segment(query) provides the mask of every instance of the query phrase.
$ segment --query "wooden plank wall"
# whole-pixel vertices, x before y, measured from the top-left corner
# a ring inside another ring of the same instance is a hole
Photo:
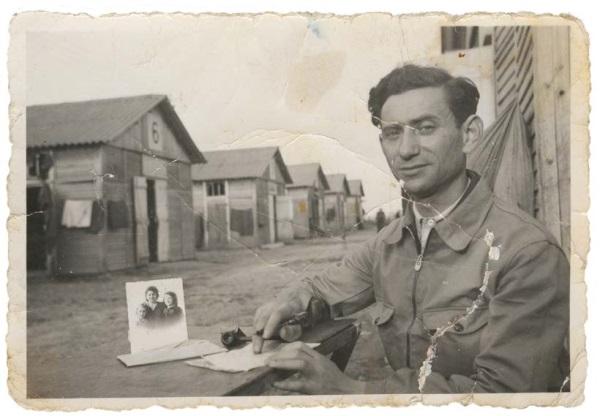
[[[257,222],[256,195],[256,187],[253,180],[247,179],[243,179],[241,180],[231,180],[227,181],[228,185],[227,189],[228,207],[230,209],[243,209],[247,207],[252,207],[253,217],[253,224],[254,230],[252,236],[240,236],[239,233],[231,232],[231,239],[230,243],[233,245],[240,245],[248,247],[254,247],[260,244],[257,234],[258,226]]]
[[[312,195],[311,188],[295,188],[291,189],[288,189],[288,195],[292,197],[293,203],[293,222],[292,224],[295,238],[306,238],[310,237],[309,220],[311,214],[310,199],[310,195]]]
[[[137,121],[130,127],[124,132],[117,137],[111,142],[111,146],[135,151],[139,152],[143,152],[144,148],[142,127],[143,129],[143,118]]]
[[[143,143],[147,153],[155,154],[157,156],[172,160],[178,160],[186,162],[189,162],[189,157],[177,140],[161,110],[157,106],[143,117],[142,122]],[[152,149],[148,141],[150,140],[149,134],[150,126],[153,120],[159,121],[159,127],[162,138],[163,147],[162,150]]]
[[[168,163],[167,169],[168,177],[167,183],[168,195],[169,246],[169,260],[174,261],[194,258],[195,253],[194,220],[194,213],[191,177],[191,169],[189,163],[178,162]]]
[[[53,151],[54,165],[54,179],[56,183],[92,182],[95,179],[95,175],[100,175],[102,171],[102,161],[100,152],[98,146],[87,146],[85,147],[71,147],[59,149]]]
[[[328,193],[324,195],[325,217],[325,230],[335,234],[343,232],[344,220],[343,195],[339,193]],[[332,219],[332,221],[327,221],[327,212],[330,208],[335,210],[335,218]]]
[[[178,163],[180,189],[178,190],[182,206],[182,259],[193,259],[195,255],[194,214],[191,173],[191,165],[188,163]]]
[[[534,102],[536,117],[535,130],[540,139],[537,144],[538,151],[540,198],[542,207],[540,217],[562,245],[564,251],[568,254],[570,243],[570,83],[569,27],[537,27],[532,30],[535,48],[534,64],[535,90],[536,96]]]
[[[69,148],[54,150],[55,176],[54,188],[56,193],[57,202],[61,207],[65,199],[85,199],[94,200],[102,197],[102,187],[92,172],[100,173],[102,168],[102,156],[99,146],[87,147]],[[59,227],[57,239],[57,273],[63,275],[91,274],[104,272],[103,233],[94,234],[85,229],[72,229]]]
[[[360,196],[349,196],[346,200],[346,210],[345,225],[347,229],[353,228],[359,221],[361,215],[360,210]]]
[[[496,95],[496,115],[500,114],[515,101],[517,101],[527,128],[529,149],[531,153],[534,189],[533,215],[539,217],[540,212],[539,177],[539,168],[535,127],[533,67],[533,41],[530,26],[503,26],[494,28],[495,47],[494,60]]]
[[[272,180],[279,183],[284,183],[284,177],[282,172],[275,158],[272,158],[269,163],[269,167],[265,173],[264,177]]]
[[[135,172],[127,174],[129,178],[140,175],[157,180],[161,178],[167,179],[168,252],[165,257],[169,261],[174,261],[194,258],[195,254],[194,219],[194,210],[191,179],[191,170],[188,156],[178,142],[159,108],[155,108],[143,117],[113,142],[113,146],[137,151],[136,163],[139,167]],[[150,150],[148,143],[148,125],[152,117],[160,122],[160,126],[163,146],[162,150]],[[127,186],[131,188],[132,178]],[[131,196],[131,204],[133,204],[133,196]],[[133,212],[133,208],[129,211]]]
[[[257,178],[256,183],[257,213],[257,223],[258,227],[256,235],[257,235],[257,245],[268,244],[270,240],[270,228],[269,205],[269,181],[261,178]]]
[[[229,243],[227,230],[229,226],[227,220],[228,204],[226,196],[213,196],[207,199],[207,220],[208,248],[219,248],[226,247]]]
[[[135,225],[133,193],[133,177],[141,175],[141,154],[123,149],[104,145],[103,150],[104,172],[112,177],[105,176],[103,183],[105,204],[109,201],[125,201],[128,211],[128,227],[114,230],[105,225],[104,233],[105,267],[109,271],[125,269],[135,267],[136,263],[135,254]]]
[[[496,111],[499,115],[512,101],[517,100],[528,130],[529,147],[531,152],[534,180],[534,216],[543,222],[559,242],[565,252],[569,252],[570,209],[569,122],[569,38],[568,27],[549,27],[506,26],[494,28],[495,57],[494,62],[496,93]]]
[[[205,207],[204,182],[193,182],[192,194],[193,200],[194,219],[195,239],[195,248],[200,249],[204,247],[205,243],[204,241],[205,237]]]

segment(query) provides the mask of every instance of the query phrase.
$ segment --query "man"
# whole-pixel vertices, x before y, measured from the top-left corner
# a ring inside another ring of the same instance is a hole
[[[336,267],[319,276],[305,279],[256,311],[254,326],[266,339],[273,336],[280,322],[305,309],[312,297],[326,301],[334,317],[350,314],[373,304],[373,316],[389,363],[396,373],[389,379],[364,382],[351,379],[336,368],[332,362],[301,343],[290,344],[269,362],[272,367],[299,371],[299,378],[276,383],[277,387],[312,394],[383,393],[539,392],[560,389],[566,375],[559,372],[559,360],[564,352],[569,320],[569,265],[561,249],[541,224],[517,208],[495,197],[484,180],[466,169],[466,154],[483,134],[482,120],[475,114],[480,93],[469,79],[452,77],[442,69],[408,65],[391,71],[370,91],[369,106],[373,122],[381,130],[380,142],[390,168],[409,198],[409,205],[401,218],[395,220]]]

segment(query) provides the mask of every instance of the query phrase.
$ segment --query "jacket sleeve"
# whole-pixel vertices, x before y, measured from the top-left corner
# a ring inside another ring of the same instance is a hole
[[[360,246],[346,256],[339,262],[317,275],[305,278],[283,291],[278,297],[293,297],[301,300],[302,304],[307,308],[311,298],[318,298],[329,304],[331,316],[336,317],[347,315],[367,307],[374,302],[372,282],[373,256],[376,238],[373,238]]]
[[[496,289],[489,302],[489,320],[481,336],[480,352],[474,362],[473,376],[453,375],[447,377],[435,371],[428,376],[422,393],[544,392],[549,390],[551,381],[556,375],[560,356],[563,351],[569,324],[569,265],[562,251],[553,244],[544,241],[533,243],[517,252],[498,275]],[[377,393],[418,393],[419,369],[400,369],[389,379],[368,383],[366,392]]]

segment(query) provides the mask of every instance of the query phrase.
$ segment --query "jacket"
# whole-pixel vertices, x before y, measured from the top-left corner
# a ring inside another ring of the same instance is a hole
[[[569,316],[569,264],[562,250],[541,224],[524,212],[494,196],[486,183],[470,171],[471,188],[459,205],[431,231],[426,247],[421,248],[417,237],[413,209],[409,209],[341,262],[320,275],[305,279],[282,296],[294,296],[307,305],[311,297],[320,298],[328,304],[334,317],[348,315],[373,304],[371,311],[389,363],[396,373],[390,379],[368,382],[367,393],[413,393],[540,392],[560,389],[566,375],[559,372],[559,360],[568,360],[567,343]]]

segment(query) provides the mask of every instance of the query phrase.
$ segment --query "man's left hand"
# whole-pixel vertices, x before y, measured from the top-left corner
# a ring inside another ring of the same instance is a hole
[[[330,360],[302,342],[295,342],[286,345],[268,360],[268,365],[273,368],[297,371],[299,378],[293,378],[273,383],[276,388],[308,394],[359,394],[364,393],[365,383],[351,378],[346,375]]]

